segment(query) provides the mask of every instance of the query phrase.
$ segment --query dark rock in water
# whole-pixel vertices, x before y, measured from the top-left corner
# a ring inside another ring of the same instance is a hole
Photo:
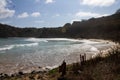
[[[43,68],[39,66],[38,68]]]
[[[4,77],[9,77],[8,74],[4,74]]]
[[[37,72],[34,70],[30,73],[33,74]]]
[[[3,73],[0,73],[1,76]]]
[[[12,74],[11,77],[14,77],[14,74]]]
[[[3,73],[0,73],[0,76],[3,76]]]
[[[5,74],[1,73],[0,76],[0,80],[3,80],[3,78],[8,78],[9,77],[8,74]]]
[[[24,73],[22,72],[17,73],[20,75],[24,75]]]

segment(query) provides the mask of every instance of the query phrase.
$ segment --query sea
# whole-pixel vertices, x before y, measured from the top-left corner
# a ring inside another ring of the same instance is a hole
[[[51,69],[58,66],[62,63],[63,60],[65,60],[67,64],[76,63],[74,62],[79,62],[79,55],[82,54],[87,54],[87,57],[90,58],[94,55],[98,54],[101,50],[104,50],[110,48],[113,44],[113,43],[102,40],[96,40],[78,39],[60,38],[18,38],[14,37],[16,38],[0,38],[0,73],[13,74],[18,72],[21,71],[25,73],[30,72],[34,70],[45,69]]]

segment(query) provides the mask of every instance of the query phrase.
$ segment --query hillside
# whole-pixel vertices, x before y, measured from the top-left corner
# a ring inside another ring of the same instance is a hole
[[[97,18],[91,18],[87,20],[79,21],[74,21],[71,25],[70,23],[66,23],[63,27],[53,28],[19,28],[3,24],[0,24],[0,36],[1,38],[10,37],[32,37],[47,38],[52,37],[52,38],[56,37],[60,37],[75,38],[92,38],[103,39],[107,39],[116,41],[120,41],[120,13],[118,12],[117,12],[114,14],[109,16]]]
[[[88,20],[85,20],[80,22],[76,22],[76,21],[72,23],[74,24],[70,25],[72,26],[68,28],[67,33],[68,34],[72,37],[76,37],[77,39],[77,37],[86,38],[91,38],[106,39],[110,39],[118,41],[120,40],[120,34],[119,36],[120,32],[120,14],[113,14],[113,15],[105,17],[97,18],[92,18]]]

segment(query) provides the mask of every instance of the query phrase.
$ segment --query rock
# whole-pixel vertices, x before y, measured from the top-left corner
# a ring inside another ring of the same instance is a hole
[[[22,72],[17,73],[20,75],[24,75],[24,73]]]

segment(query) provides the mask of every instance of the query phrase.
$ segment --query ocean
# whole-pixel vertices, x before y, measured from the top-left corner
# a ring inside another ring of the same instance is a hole
[[[16,73],[20,71],[27,72],[29,72],[33,70],[38,70],[40,66],[43,70],[43,68],[52,68],[58,66],[62,63],[63,60],[66,60],[67,64],[68,64],[80,61],[79,60],[79,55],[84,53],[91,56],[88,57],[92,57],[92,55],[94,55],[100,52],[100,50],[104,50],[108,48],[112,45],[114,44],[110,43],[105,42],[107,41],[91,40],[83,39],[79,40],[77,39],[59,38],[4,38],[0,38],[0,73],[4,73],[11,74]]]

